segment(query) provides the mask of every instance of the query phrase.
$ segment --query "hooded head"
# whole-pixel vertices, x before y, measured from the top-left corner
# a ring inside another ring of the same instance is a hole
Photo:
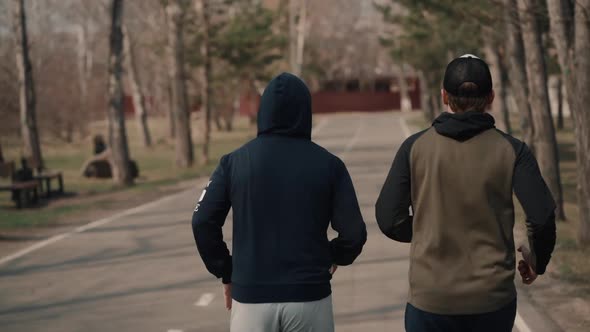
[[[266,88],[261,99],[258,115],[258,135],[272,134],[311,139],[312,118],[311,105],[311,96],[309,90],[303,81],[296,76],[288,73],[282,73],[271,81]]]

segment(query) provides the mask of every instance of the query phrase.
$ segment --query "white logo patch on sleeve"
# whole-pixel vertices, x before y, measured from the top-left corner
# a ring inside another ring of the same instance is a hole
[[[194,212],[197,212],[199,208],[200,204],[203,200],[204,199],[207,192],[207,190],[209,186],[212,182],[213,181],[209,181],[207,185],[203,191],[194,210]]]

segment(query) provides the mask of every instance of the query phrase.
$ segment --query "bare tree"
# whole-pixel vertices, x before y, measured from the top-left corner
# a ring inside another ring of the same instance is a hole
[[[140,134],[144,147],[150,147],[152,143],[149,129],[147,121],[147,112],[145,102],[145,100],[136,66],[135,53],[133,47],[133,42],[129,30],[126,25],[123,26],[124,42],[124,50],[125,56],[126,72],[131,90],[134,108]]]
[[[400,95],[400,108],[402,112],[412,111],[412,102],[409,94],[409,90],[405,73],[404,64],[400,64],[396,66],[395,65],[394,72],[397,72]]]
[[[24,0],[14,0],[14,35],[16,43],[15,48],[16,61],[18,74],[18,80],[20,99],[20,114],[21,132],[24,148],[25,155],[33,158],[35,164],[42,168],[43,164],[39,135],[37,130],[36,109],[36,98],[32,67],[29,53],[26,16]]]
[[[504,74],[506,70],[504,67],[498,46],[489,43],[485,48],[486,57],[490,63],[492,79],[494,86],[494,90],[496,98],[493,104],[492,103],[493,112],[500,117],[501,121],[500,123],[501,129],[510,134],[511,132],[511,128],[507,103],[507,96],[505,86]]]
[[[557,80],[557,130],[561,130],[565,128],[564,117],[564,98],[563,94],[564,90],[563,81],[561,77]]]
[[[297,25],[296,52],[295,68],[294,73],[299,76],[302,75],[303,64],[304,60],[305,40],[306,29],[307,21],[307,9],[308,5],[307,0],[301,0],[300,3],[298,23]]]
[[[590,32],[590,0],[577,0],[575,10],[575,58],[576,88],[575,123],[578,181],[578,195],[579,223],[580,227],[578,235],[579,243],[584,246],[590,246],[590,114],[587,110],[588,105],[590,105]]]
[[[294,73],[296,70],[297,65],[296,62],[297,51],[296,46],[296,39],[297,31],[296,22],[297,24],[296,17],[296,0],[289,0],[288,7],[288,18],[289,36],[288,40],[289,42],[289,60],[291,71]]]
[[[556,215],[559,220],[565,220],[565,213],[563,207],[563,196],[560,176],[558,148],[553,121],[550,109],[545,61],[544,57],[541,32],[536,11],[539,7],[538,0],[518,0],[522,30],[523,42],[526,54],[526,67],[529,86],[529,100],[532,110],[532,117],[534,128],[534,138],[535,150],[542,174],[557,203]]]
[[[77,34],[78,43],[77,48],[78,76],[78,80],[80,85],[79,108],[78,112],[83,113],[87,113],[88,101],[88,81],[90,80],[91,64],[92,58],[87,39],[88,39],[87,19],[83,24],[78,25]],[[87,125],[85,124],[79,126],[81,136],[86,136],[87,132]]]
[[[166,8],[168,28],[168,39],[167,54],[169,58],[169,75],[171,82],[171,94],[172,106],[175,123],[175,134],[176,164],[181,167],[190,167],[194,161],[193,145],[191,136],[190,117],[188,104],[185,78],[184,57],[183,24],[184,12],[181,8],[179,0],[170,0]]]
[[[523,140],[530,148],[534,150],[534,144],[533,140],[534,130],[532,118],[532,111],[528,99],[528,82],[525,64],[525,56],[523,43],[516,0],[504,0],[505,7],[504,12],[507,36],[506,41],[508,72],[508,77],[512,92],[519,112],[521,116],[521,128],[523,132]]]
[[[547,0],[548,9],[550,24],[550,33],[556,49],[559,64],[561,69],[562,77],[562,81],[565,86],[566,92],[566,98],[572,114],[576,113],[574,109],[576,105],[575,97],[574,93],[575,89],[575,76],[573,73],[573,65],[572,56],[574,45],[573,33],[574,21],[574,17],[568,0]]]
[[[418,76],[420,87],[420,95],[421,107],[424,114],[424,118],[429,122],[433,122],[436,117],[436,108],[432,102],[433,98],[430,90],[429,89],[428,82],[426,76],[423,71],[418,71]]]
[[[168,110],[167,114],[169,125],[169,134],[171,138],[176,137],[176,133],[175,108],[175,103],[173,99],[173,88],[172,77],[166,80],[162,80],[161,76],[158,76],[157,79],[163,81],[158,88],[161,97],[167,96],[168,104],[167,106]],[[170,20],[168,15],[166,6],[162,6],[161,13],[164,18],[165,25],[168,30],[170,25],[174,23],[168,21]],[[171,42],[169,39],[170,37],[170,33],[166,33],[166,42],[167,46],[166,57],[168,57],[168,63],[171,58],[169,47]],[[168,74],[171,72],[168,70]]]
[[[202,164],[207,164],[209,160],[210,134],[211,130],[212,92],[211,80],[212,72],[212,67],[210,53],[210,31],[209,33],[210,20],[209,11],[210,9],[208,0],[195,0],[194,3],[195,10],[200,19],[201,31],[200,48],[203,65],[202,72],[202,76],[200,80],[202,109],[204,113],[204,128],[203,139],[204,137],[201,161]]]
[[[131,174],[129,166],[130,162],[128,145],[125,124],[124,106],[123,102],[124,96],[122,80],[123,35],[122,29],[123,7],[123,0],[112,0],[111,17],[110,47],[109,68],[109,93],[110,101],[108,111],[110,145],[112,152],[112,158],[113,178],[117,184],[128,185],[133,184],[133,178]]]

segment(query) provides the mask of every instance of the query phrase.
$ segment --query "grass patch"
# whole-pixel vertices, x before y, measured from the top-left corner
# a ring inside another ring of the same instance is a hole
[[[49,226],[69,217],[83,214],[92,209],[108,209],[116,203],[119,207],[123,202],[115,202],[125,195],[145,194],[156,191],[165,186],[171,186],[181,181],[209,175],[213,171],[222,155],[227,154],[255,136],[255,128],[248,123],[248,119],[237,118],[233,132],[212,131],[209,162],[202,166],[197,158],[194,166],[184,169],[175,166],[174,140],[168,137],[167,122],[165,118],[157,118],[151,117],[149,123],[154,144],[149,148],[142,147],[135,120],[127,120],[127,127],[131,158],[137,162],[140,170],[140,176],[132,187],[118,187],[109,179],[89,179],[81,176],[81,168],[85,160],[92,155],[92,136],[98,134],[107,135],[107,124],[103,122],[92,123],[89,137],[69,144],[48,140],[43,142],[42,148],[47,168],[63,171],[65,188],[67,194],[65,198],[57,198],[50,201],[42,201],[38,206],[17,210],[10,198],[10,192],[0,192],[0,229],[6,229]],[[3,149],[6,160],[19,160],[21,152],[20,145],[15,138],[3,138]],[[195,156],[200,156],[201,148],[201,124],[197,119],[193,119],[192,127]]]

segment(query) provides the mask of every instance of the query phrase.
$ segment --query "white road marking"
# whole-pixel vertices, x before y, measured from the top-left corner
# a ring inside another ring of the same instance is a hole
[[[48,239],[41,241],[14,253],[0,258],[0,266],[14,260],[22,257],[49,245],[67,238],[75,234],[80,233],[105,225],[125,216],[145,210],[171,199],[177,195],[181,195],[186,192],[181,193],[175,194],[160,199],[119,213],[105,218],[94,221],[68,232],[53,236]],[[329,123],[329,117],[325,117],[312,129],[312,135],[316,134]],[[191,189],[186,191],[193,191]]]
[[[515,321],[515,325],[519,332],[531,332],[531,330],[519,313],[517,310]]]
[[[167,332],[184,332],[183,330],[177,329],[168,329]]]
[[[79,233],[83,232],[105,225],[123,217],[140,212],[172,199],[178,195],[183,195],[188,191],[194,190],[192,189],[186,191],[168,196],[139,206],[131,209],[129,209],[108,217],[94,221],[68,232],[53,236],[48,239],[38,242],[28,247],[0,259],[0,265],[2,265],[19,258],[38,250],[49,245],[57,242]]]
[[[312,137],[315,135],[317,135],[319,131],[325,127],[329,121],[328,122],[328,117],[325,117],[320,120],[320,121],[312,130]]]
[[[521,332],[531,332],[531,330],[520,314],[519,314],[517,310],[515,321],[515,325],[518,331]],[[405,117],[400,117],[400,123],[402,130],[403,134],[407,139],[411,134],[411,132],[407,123]]]
[[[196,306],[201,307],[205,307],[207,306],[214,300],[215,296],[213,293],[205,293],[203,294],[202,294],[198,301],[193,304]]]
[[[354,135],[345,148],[345,152],[349,152],[354,146],[358,141],[361,135],[360,136],[363,127],[362,116],[359,120],[359,124],[356,131]]]
[[[343,160],[344,159],[348,153],[349,153],[359,140],[362,129],[364,125],[362,116],[363,115],[359,116],[358,125],[353,136],[350,141],[349,141],[345,147],[344,151],[343,151],[340,156]]]

